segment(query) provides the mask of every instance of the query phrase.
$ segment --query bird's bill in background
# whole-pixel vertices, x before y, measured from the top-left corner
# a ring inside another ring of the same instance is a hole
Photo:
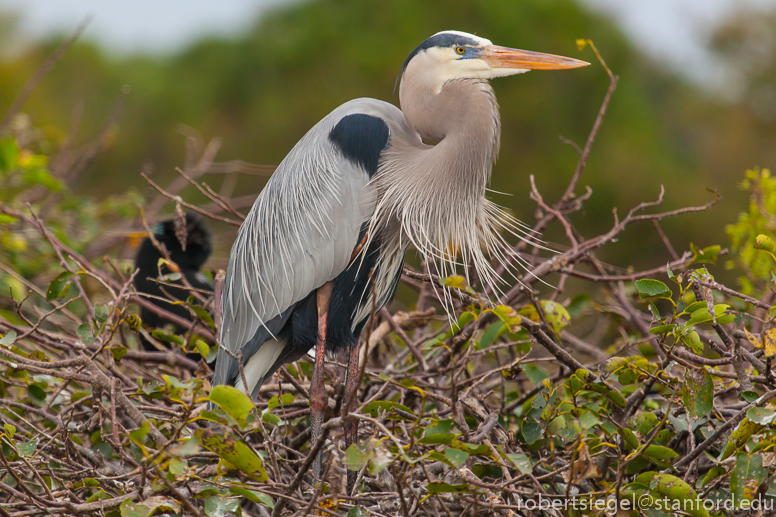
[[[144,230],[121,230],[117,231],[111,231],[107,234],[121,236],[127,238],[131,247],[135,247],[139,246],[143,239],[148,238],[148,232]]]
[[[588,66],[590,63],[572,58],[530,51],[521,50],[492,45],[485,48],[480,57],[488,63],[492,68],[506,68],[530,70],[557,70],[570,69]]]

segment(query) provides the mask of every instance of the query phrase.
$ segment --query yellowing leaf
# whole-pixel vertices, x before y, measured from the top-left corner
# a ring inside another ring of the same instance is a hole
[[[204,447],[217,455],[223,460],[256,481],[262,482],[266,482],[268,478],[261,459],[244,443],[238,438],[230,434],[222,435],[214,433],[210,428],[205,428],[200,431],[200,438],[201,442]]]
[[[763,331],[761,334],[763,340],[765,352],[765,357],[772,357],[776,355],[776,327],[773,327]]]
[[[755,239],[754,248],[755,249],[767,252],[775,261],[776,259],[776,243],[769,237],[763,234],[758,234]]]
[[[744,327],[744,332],[748,340],[753,347],[761,349],[763,348],[763,343],[759,340],[753,335]]]
[[[247,425],[247,415],[254,409],[254,405],[250,398],[237,388],[225,385],[219,385],[212,388],[209,399],[220,407],[225,412],[230,416],[241,426]]]

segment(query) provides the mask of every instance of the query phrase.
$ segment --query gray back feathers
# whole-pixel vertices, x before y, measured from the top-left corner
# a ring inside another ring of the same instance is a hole
[[[281,163],[255,202],[240,230],[232,249],[222,297],[222,314],[221,343],[235,354],[252,339],[261,328],[262,341],[280,329],[268,323],[322,285],[338,276],[349,264],[353,250],[357,246],[360,226],[371,218],[375,205],[375,188],[369,184],[369,176],[361,166],[344,157],[329,138],[330,132],[343,117],[355,113],[371,114],[390,122],[389,126],[396,127],[404,123],[400,112],[394,105],[371,99],[357,99],[342,105],[314,126],[297,144]],[[213,385],[230,382],[238,370],[235,360],[225,354],[219,354]]]

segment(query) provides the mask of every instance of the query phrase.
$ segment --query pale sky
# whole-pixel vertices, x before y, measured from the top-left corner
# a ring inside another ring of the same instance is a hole
[[[237,34],[249,28],[259,14],[268,7],[284,5],[300,0],[6,0],[0,0],[0,11],[17,12],[21,17],[19,33],[22,39],[35,39],[55,33],[71,32],[88,14],[94,16],[84,36],[101,42],[112,51],[121,53],[142,52],[175,52],[203,35],[222,35]],[[668,65],[701,82],[712,83],[720,71],[703,51],[702,43],[710,27],[722,21],[736,9],[746,5],[756,8],[776,8],[776,0],[582,0],[591,7],[609,14],[644,49],[659,58],[667,60]]]

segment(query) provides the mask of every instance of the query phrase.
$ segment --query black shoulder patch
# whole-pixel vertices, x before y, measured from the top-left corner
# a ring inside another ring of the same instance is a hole
[[[351,114],[342,118],[330,132],[328,138],[343,154],[347,159],[358,164],[363,167],[371,178],[377,171],[380,154],[387,144],[389,136],[389,129],[385,121],[378,117],[364,114]]]

